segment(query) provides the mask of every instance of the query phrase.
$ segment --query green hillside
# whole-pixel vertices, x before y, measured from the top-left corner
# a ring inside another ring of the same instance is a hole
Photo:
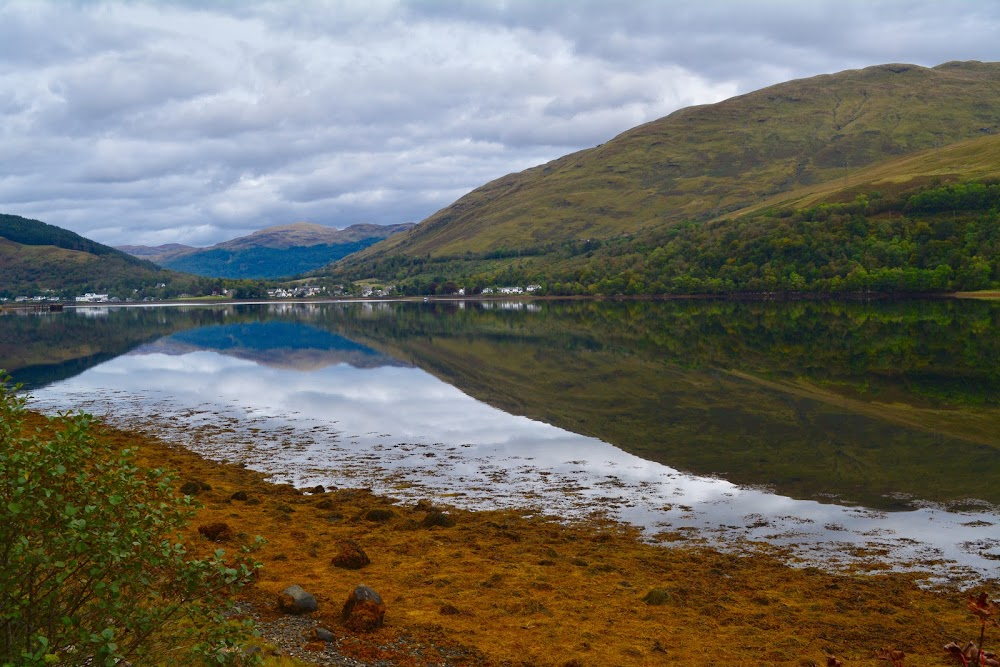
[[[688,108],[629,131],[604,144],[489,183],[422,222],[417,227],[337,264],[331,273],[339,279],[377,278],[423,292],[449,282],[468,289],[495,284],[534,282],[571,293],[674,292],[773,289],[829,289],[832,278],[896,268],[937,269],[939,265],[906,261],[884,262],[873,252],[854,252],[849,233],[834,224],[816,250],[820,256],[798,260],[792,252],[769,256],[774,249],[748,243],[762,229],[779,239],[788,220],[816,218],[809,210],[822,202],[853,201],[860,193],[888,204],[836,214],[865,216],[865,239],[878,246],[879,233],[920,244],[933,240],[922,230],[909,233],[907,199],[921,189],[951,182],[987,182],[998,175],[998,161],[965,160],[981,150],[996,156],[1000,117],[1000,64],[971,62],[928,67],[887,65],[785,83],[711,105]],[[933,238],[965,248],[946,259],[954,277],[942,289],[958,287],[954,279],[972,259],[985,254],[937,224],[936,212],[924,211],[920,220],[945,238]],[[689,266],[682,261],[691,244],[726,244],[702,249],[741,269],[735,276],[719,276],[715,261]],[[989,210],[949,212],[977,226],[989,226]],[[885,231],[879,224],[894,216],[898,227]],[[887,282],[859,280],[860,290]],[[993,264],[990,284],[999,277]],[[974,148],[962,143],[979,138]]]
[[[86,292],[107,293],[122,299],[149,296],[165,297],[186,293],[194,295],[211,292],[218,288],[208,281],[162,269],[151,263],[87,239],[72,232],[43,222],[12,215],[0,215],[0,297],[11,299],[20,296],[48,295],[69,298]]]
[[[129,265],[155,269],[154,265],[144,262],[111,247],[98,243],[65,229],[39,221],[14,215],[0,214],[0,237],[17,244],[29,246],[49,246],[74,251],[79,251],[96,256],[114,257]]]

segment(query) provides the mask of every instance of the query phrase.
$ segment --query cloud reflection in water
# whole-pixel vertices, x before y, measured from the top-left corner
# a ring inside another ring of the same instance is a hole
[[[447,501],[469,507],[529,507],[561,517],[584,516],[596,510],[648,528],[648,533],[675,532],[719,544],[759,539],[790,547],[800,556],[829,562],[849,558],[857,546],[886,549],[895,563],[940,557],[988,576],[996,576],[1000,543],[995,515],[950,512],[931,507],[891,513],[790,498],[712,478],[691,476],[660,464],[646,461],[606,443],[498,410],[474,399],[418,368],[393,365],[359,368],[341,362],[305,373],[206,351],[166,354],[151,346],[95,367],[76,377],[34,392],[33,406],[47,411],[82,408],[122,426],[141,424],[212,458],[235,460],[296,485],[364,486],[403,499],[448,494]],[[946,579],[950,569],[938,564],[934,576]]]

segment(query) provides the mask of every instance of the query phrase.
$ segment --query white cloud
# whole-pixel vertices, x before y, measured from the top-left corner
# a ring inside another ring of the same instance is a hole
[[[0,1],[0,199],[2,211],[35,217],[111,244],[173,241],[207,245],[264,226],[306,219],[342,227],[357,222],[417,221],[486,181],[604,141],[625,130],[691,104],[711,102],[786,79],[892,61],[932,65],[955,59],[1000,60],[1000,7],[978,2],[736,2],[570,0],[539,3],[527,0],[440,2],[389,0],[231,3],[204,8],[198,3]]]

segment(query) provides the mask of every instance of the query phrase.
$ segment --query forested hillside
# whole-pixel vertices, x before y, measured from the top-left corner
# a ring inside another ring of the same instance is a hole
[[[118,250],[92,241],[67,230],[39,221],[12,215],[0,215],[0,298],[46,295],[54,297],[71,298],[87,292],[104,293],[120,299],[209,294],[222,289],[221,283],[162,269],[149,262],[138,259]]]
[[[983,289],[1000,286],[1000,183],[993,181],[927,187],[902,196],[869,191],[846,203],[821,203],[807,207],[766,209],[740,218],[701,223],[693,222],[605,239],[575,240],[512,251],[455,257],[409,258],[399,255],[361,266],[359,275],[384,275],[410,293],[445,293],[461,287],[472,293],[490,286],[540,284],[543,294],[677,294],[792,291],[849,292],[933,292]]]

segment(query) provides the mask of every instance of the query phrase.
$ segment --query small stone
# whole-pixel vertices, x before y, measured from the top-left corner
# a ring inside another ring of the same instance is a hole
[[[671,597],[670,593],[663,589],[654,588],[650,590],[642,599],[647,605],[656,606],[661,606],[666,604],[670,601]]]
[[[428,513],[420,524],[426,528],[437,527],[449,528],[455,526],[455,520],[448,513],[436,510]]]
[[[389,509],[377,508],[368,511],[365,516],[366,520],[378,523],[384,523],[389,521],[396,517],[396,513]]]
[[[370,559],[362,548],[357,543],[352,540],[345,540],[339,543],[339,548],[338,552],[331,561],[331,564],[339,568],[356,570],[361,569],[370,564]]]
[[[350,595],[344,605],[341,616],[342,623],[349,629],[355,632],[363,633],[372,632],[382,625],[386,608],[381,596],[375,591],[366,585],[358,585]]]
[[[316,611],[318,607],[315,597],[311,594],[307,592],[299,585],[292,585],[283,590],[278,599],[278,606],[281,611],[290,614],[302,614]]]
[[[198,527],[198,532],[210,541],[219,542],[227,541],[233,537],[232,529],[225,522],[219,522],[215,523],[207,524]]]
[[[211,491],[212,489],[211,485],[201,481],[189,481],[180,487],[180,493],[187,495],[196,495],[203,491]]]
[[[320,641],[329,643],[335,641],[335,636],[329,629],[322,627],[316,627],[311,630],[308,635],[309,639],[313,641]]]
[[[244,491],[237,491],[231,495],[231,500],[241,501],[245,501],[249,498],[248,494]]]

